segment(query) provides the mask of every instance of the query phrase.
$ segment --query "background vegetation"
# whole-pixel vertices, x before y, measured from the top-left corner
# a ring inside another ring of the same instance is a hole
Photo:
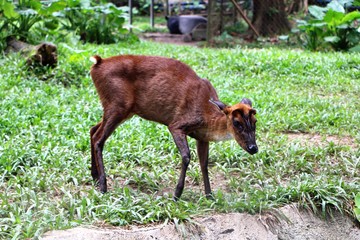
[[[61,41],[65,40],[73,42],[79,40],[83,42],[102,43],[106,44],[113,43],[130,38],[136,39],[124,26],[125,21],[128,17],[128,7],[118,7],[111,3],[103,0],[95,2],[90,0],[60,0],[56,1],[22,0],[17,3],[13,3],[2,0],[0,3],[0,52],[6,48],[6,42],[9,37],[17,38],[19,40],[34,44],[44,41]]]
[[[127,1],[117,0],[103,0],[99,1],[87,0],[51,0],[47,1],[31,0],[21,0],[15,3],[4,0],[0,0],[0,51],[6,50],[6,43],[9,36],[33,44],[37,44],[43,41],[61,41],[65,40],[74,42],[78,41],[105,44],[131,39],[135,41],[137,37],[129,32],[130,25],[126,23],[129,17],[129,10],[127,6]],[[345,51],[360,52],[360,28],[359,24],[360,18],[360,0],[309,1],[312,5],[306,8],[303,0],[273,0],[265,4],[260,1],[254,1],[253,10],[249,1],[245,1],[243,7],[250,17],[260,16],[260,25],[256,19],[252,19],[259,32],[263,28],[268,29],[261,37],[257,37],[256,44],[262,46],[264,42],[284,42],[288,46],[300,46],[313,51]],[[217,16],[215,26],[220,25],[214,32],[221,32],[219,36],[213,38],[209,43],[215,46],[228,47],[233,47],[240,44],[244,44],[244,38],[252,38],[246,35],[253,32],[248,29],[248,25],[240,18],[223,23],[223,19]],[[152,28],[148,25],[149,19],[141,17],[148,13],[149,2],[145,0],[134,1],[133,13],[139,18],[140,13],[141,22],[134,23],[132,27],[135,33],[150,31],[160,31],[158,27]],[[164,25],[163,31],[166,25],[163,14],[164,6],[158,2],[155,6],[156,12],[161,15],[155,21]],[[229,13],[233,12],[233,3],[227,2],[223,7]],[[287,22],[288,31],[284,31],[283,22]],[[219,14],[220,10],[217,5],[214,14]],[[179,12],[175,9],[175,14],[188,13],[190,12]],[[269,20],[273,18],[278,20],[270,23]],[[277,19],[278,14],[284,17]],[[197,6],[199,1],[193,1]],[[121,7],[111,2],[119,3]],[[294,5],[298,6],[295,12]],[[145,27],[143,20],[147,22]]]
[[[360,11],[351,11],[345,6],[357,6],[358,10],[360,7],[360,1],[345,0],[343,1],[331,1],[324,7],[313,5],[308,8],[310,13],[305,19],[297,20],[298,29],[293,31],[302,33],[299,37],[300,41],[303,42],[305,48],[314,51],[319,50],[323,50],[330,46],[333,49],[337,51],[355,51],[360,52],[360,29],[359,25],[360,15]]]
[[[0,106],[0,216],[0,238],[25,238],[37,236],[50,229],[62,229],[84,224],[104,224],[123,225],[133,223],[186,220],[193,216],[218,212],[246,211],[253,214],[294,202],[322,213],[334,208],[353,215],[355,194],[360,191],[359,158],[359,133],[360,119],[358,95],[359,91],[360,59],[358,54],[334,53],[310,53],[297,50],[281,50],[273,48],[260,50],[243,48],[215,50],[144,42],[136,43],[121,43],[105,46],[59,44],[59,65],[54,69],[45,70],[41,75],[25,68],[21,58],[14,54],[1,59]],[[176,58],[189,64],[202,77],[210,79],[223,101],[232,104],[244,97],[252,99],[258,112],[257,136],[260,152],[253,156],[248,155],[233,141],[211,144],[210,157],[210,175],[215,197],[212,202],[203,196],[201,174],[194,151],[195,143],[190,139],[193,159],[190,165],[185,191],[181,200],[175,203],[171,199],[179,171],[180,157],[170,135],[165,127],[136,117],[121,125],[107,143],[104,156],[110,187],[109,193],[101,195],[92,184],[90,170],[89,129],[101,119],[102,111],[94,87],[89,77],[90,55],[99,54],[104,57],[124,53],[158,55]],[[304,143],[290,138],[288,133],[317,134],[325,140],[331,136],[340,141],[330,140],[319,145],[313,142]]]

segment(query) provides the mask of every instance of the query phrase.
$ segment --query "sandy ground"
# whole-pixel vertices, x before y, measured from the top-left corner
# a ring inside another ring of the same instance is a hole
[[[360,240],[360,230],[359,225],[354,222],[349,218],[339,213],[334,213],[332,217],[325,219],[318,217],[311,213],[303,210],[299,211],[294,205],[289,205],[271,213],[267,213],[262,215],[253,215],[241,213],[218,214],[200,218],[195,218],[192,223],[176,225],[172,223],[145,227],[130,226],[126,228],[102,228],[91,226],[83,226],[67,230],[53,231],[45,233],[41,239],[48,240],[103,240],[107,239],[118,240],[130,240],[155,239],[159,240],[196,239],[223,240],[270,240],[274,239],[291,240],[301,240],[306,239],[313,240]]]

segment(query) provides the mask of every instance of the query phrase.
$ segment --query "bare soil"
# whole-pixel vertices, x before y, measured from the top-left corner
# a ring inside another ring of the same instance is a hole
[[[185,239],[234,240],[244,239],[251,240],[270,240],[274,239],[291,240],[315,239],[318,240],[360,240],[360,227],[348,217],[337,212],[333,213],[332,217],[321,218],[308,211],[300,210],[294,205],[288,205],[275,211],[263,214],[252,215],[244,213],[239,213],[219,214],[208,216],[195,218],[191,223],[176,225],[172,223],[141,227],[137,226],[123,227],[105,227],[83,226],[67,230],[52,231],[45,233],[41,238],[45,240],[70,240],[74,239],[81,240],[103,240],[107,239],[118,240],[139,240],[145,239],[170,240]]]
[[[346,136],[339,136],[331,135],[323,136],[318,134],[300,133],[287,133],[286,135],[291,142],[298,142],[303,145],[309,145],[318,146],[322,147],[329,144],[331,142],[335,144],[335,145],[344,146],[348,146],[352,148],[354,148],[358,147],[358,145],[353,138]]]
[[[205,43],[202,41],[185,41],[185,36],[183,35],[178,34],[162,33],[156,32],[158,33],[146,33],[141,36],[142,39],[149,41],[159,42],[175,44],[180,45],[197,46],[202,43]]]

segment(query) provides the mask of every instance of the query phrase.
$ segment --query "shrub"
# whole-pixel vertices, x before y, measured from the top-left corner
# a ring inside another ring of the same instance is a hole
[[[125,34],[129,32],[123,27],[128,14],[126,13],[127,7],[117,7],[111,3],[92,5],[91,0],[68,0],[67,3],[68,7],[64,11],[62,15],[65,19],[64,24],[65,29],[75,31],[83,42],[102,43],[114,43],[125,37]]]
[[[55,12],[64,9],[66,5],[63,1],[51,1],[46,3],[42,3],[38,0],[19,0],[16,4],[1,0],[0,3],[0,39],[2,43],[0,46],[0,50],[2,50],[6,47],[4,43],[9,36],[31,43],[36,42],[46,30],[58,28],[58,21],[53,14]]]
[[[138,40],[135,36],[127,34],[128,32],[123,26],[127,17],[127,7],[120,8],[111,3],[93,4],[92,0],[52,0],[44,2],[37,0],[21,0],[16,3],[11,3],[4,0],[0,0],[0,50],[6,49],[6,39],[11,36],[23,41],[30,43],[37,43],[44,40],[51,32],[52,38],[62,38],[73,31],[78,35],[83,42],[102,43],[114,43],[124,39]]]
[[[326,46],[328,43],[335,51],[360,51],[360,29],[358,25],[358,21],[360,18],[360,12],[356,11],[346,13],[345,6],[348,4],[359,4],[349,0],[343,1],[332,1],[325,7],[313,6],[309,6],[310,20],[297,20],[298,28],[301,33],[300,38],[306,48],[314,51]]]

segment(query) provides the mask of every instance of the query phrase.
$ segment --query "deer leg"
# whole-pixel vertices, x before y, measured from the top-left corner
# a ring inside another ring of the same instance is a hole
[[[98,169],[96,162],[95,151],[94,147],[93,136],[96,132],[100,126],[101,124],[101,122],[91,128],[90,133],[91,151],[91,174],[94,181],[98,181],[99,180],[99,176]]]
[[[121,114],[118,112],[113,112],[108,115],[104,113],[103,121],[97,125],[95,127],[96,132],[92,135],[91,139],[93,152],[92,154],[94,158],[92,162],[92,171],[93,177],[95,176],[98,181],[99,187],[101,192],[103,193],[107,192],[106,176],[105,173],[102,154],[103,150],[104,144],[107,139],[121,122],[125,120],[127,115]],[[93,167],[96,167],[96,170],[93,170]]]
[[[169,129],[172,135],[176,145],[181,155],[182,159],[182,164],[180,176],[175,190],[174,199],[178,200],[182,194],[184,188],[185,182],[186,173],[188,166],[190,162],[190,152],[187,141],[186,136],[181,130],[174,130],[170,128]]]
[[[209,142],[205,142],[198,140],[197,141],[197,151],[200,163],[200,165],[203,177],[205,192],[207,198],[210,198],[211,196],[211,190],[208,173],[208,162],[209,146]]]

